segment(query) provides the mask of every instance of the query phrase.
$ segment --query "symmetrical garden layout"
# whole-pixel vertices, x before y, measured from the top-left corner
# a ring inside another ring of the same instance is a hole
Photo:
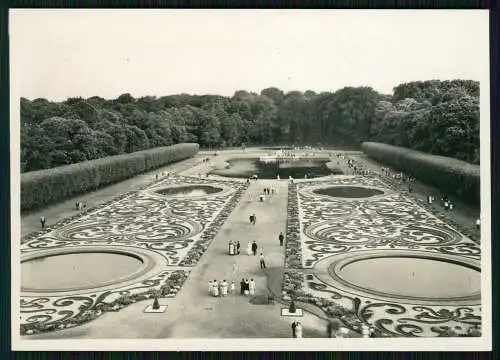
[[[159,182],[122,197],[67,222],[59,224],[43,233],[26,239],[21,246],[22,267],[33,266],[24,270],[21,297],[21,333],[28,334],[72,327],[96,318],[105,311],[115,311],[135,301],[151,298],[155,294],[163,296],[175,296],[190,271],[206,249],[247,186],[239,182],[203,179],[176,176]],[[61,262],[56,259],[73,256],[72,261],[82,254],[88,259],[103,259],[102,263],[83,262],[71,273],[71,266],[59,269],[50,268]],[[72,275],[78,276],[84,274],[85,278],[69,280]],[[37,272],[27,269],[46,269]]]
[[[377,336],[438,336],[451,333],[457,335],[481,323],[480,268],[480,246],[435,216],[413,198],[395,191],[377,177],[347,176],[334,176],[289,184],[285,264],[282,300],[296,300],[298,307],[341,320],[345,326],[359,332],[363,323],[372,326]],[[23,240],[21,247],[21,258],[24,272],[21,296],[21,334],[28,334],[72,327],[94,319],[105,311],[117,311],[130,303],[158,296],[174,297],[198,260],[204,253],[247,187],[243,180],[227,180],[174,176],[127,194]]]
[[[292,299],[318,307],[328,316],[340,318],[346,326],[358,332],[362,323],[372,326],[378,336],[438,336],[451,331],[457,335],[481,323],[480,268],[480,246],[437,218],[408,196],[392,191],[385,183],[374,177],[341,177],[334,179],[304,182],[290,186],[288,210],[287,269],[283,289]]]

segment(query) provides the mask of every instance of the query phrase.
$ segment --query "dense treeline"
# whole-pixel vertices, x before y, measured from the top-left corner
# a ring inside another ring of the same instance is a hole
[[[33,100],[21,99],[21,167],[23,172],[47,168],[184,142],[197,142],[202,147],[224,147],[245,144],[278,144],[341,145],[358,146],[364,141],[377,141],[459,159],[474,163],[479,163],[479,83],[467,80],[439,81],[404,83],[396,87],[392,95],[383,95],[368,87],[347,87],[334,92],[293,91],[286,93],[276,88],[263,89],[260,94],[238,91],[231,97],[212,95],[192,95],[184,94],[160,97],[147,96],[135,99],[129,93],[112,100],[94,97],[88,99],[74,98],[58,103],[40,99]]]

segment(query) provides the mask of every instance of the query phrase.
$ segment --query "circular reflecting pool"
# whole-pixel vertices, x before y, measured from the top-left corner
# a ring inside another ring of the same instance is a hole
[[[194,197],[208,195],[220,192],[224,189],[212,186],[198,185],[194,185],[190,186],[188,185],[186,186],[170,187],[156,190],[156,192],[162,195],[175,196],[180,196],[178,195],[189,197]]]
[[[258,159],[248,158],[246,159],[232,159],[227,161],[229,166],[224,169],[217,169],[213,170],[208,174],[211,174],[228,177],[241,178],[248,178],[256,174],[261,179],[276,179],[278,174],[281,179],[287,179],[291,176],[296,179],[302,179],[306,176],[310,178],[325,176],[333,174],[344,174],[340,169],[331,169],[326,166],[327,160],[300,160],[277,162],[263,162]]]
[[[78,252],[45,256],[24,261],[21,265],[21,285],[22,289],[27,291],[46,290],[61,291],[82,289],[99,287],[132,278],[143,269],[145,265],[140,258],[128,254],[105,252]]]
[[[412,257],[376,257],[367,258],[345,264],[341,269],[337,270],[337,276],[346,282],[369,291],[404,297],[427,298],[465,297],[480,291],[481,273],[475,269],[464,264],[458,264],[443,260]]]
[[[374,188],[370,188],[354,186],[332,186],[334,187],[329,187],[317,189],[313,190],[314,193],[321,195],[325,195],[333,197],[350,198],[364,198],[384,194],[384,192],[380,190]]]

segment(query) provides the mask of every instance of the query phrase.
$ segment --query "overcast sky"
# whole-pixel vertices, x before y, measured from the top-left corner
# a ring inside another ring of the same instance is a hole
[[[245,10],[18,10],[10,13],[11,82],[21,96],[31,99],[42,97],[52,100],[62,100],[73,96],[115,98],[126,91],[137,97],[147,95],[159,96],[179,93],[232,95],[238,89],[259,92],[266,87],[275,86],[285,91],[295,90],[334,91],[345,86],[370,86],[383,93],[391,93],[393,87],[403,82],[434,79],[484,79],[484,72],[488,70],[488,11],[396,11],[371,11],[297,10],[293,11]]]

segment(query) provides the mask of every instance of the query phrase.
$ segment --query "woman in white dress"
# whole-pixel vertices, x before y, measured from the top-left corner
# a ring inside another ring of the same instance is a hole
[[[214,280],[214,283],[212,295],[215,297],[218,297],[219,295],[219,288],[217,283],[218,282]]]
[[[296,328],[295,332],[296,330],[296,338],[301,338],[303,337],[302,333],[303,331],[303,327],[301,323],[299,322],[297,322]]]
[[[250,296],[254,296],[255,295],[255,291],[256,285],[253,279],[254,278],[250,279],[249,284],[249,294]]]
[[[223,296],[223,297],[227,296],[228,290],[228,284],[225,279],[221,284],[221,296]]]
[[[253,242],[249,241],[247,247],[247,254],[248,256],[252,255],[253,251],[252,253],[252,243]]]
[[[230,286],[230,293],[233,294],[234,294],[235,290],[235,284],[233,280]]]

